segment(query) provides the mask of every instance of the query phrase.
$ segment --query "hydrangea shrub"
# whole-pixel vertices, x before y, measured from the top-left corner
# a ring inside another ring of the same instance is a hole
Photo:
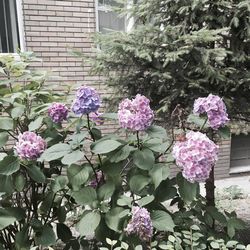
[[[2,81],[5,87],[0,89],[1,110],[4,114],[0,119],[0,142],[2,149],[0,156],[0,196],[0,249],[41,249],[61,243],[63,249],[103,249],[118,240],[123,240],[123,249],[134,249],[139,245],[146,249],[156,249],[168,242],[170,236],[175,237],[179,232],[188,231],[194,226],[201,231],[200,243],[208,247],[207,238],[217,233],[213,226],[214,221],[224,229],[219,236],[226,239],[234,237],[235,230],[243,227],[242,221],[238,219],[234,213],[222,213],[215,207],[208,207],[203,197],[200,196],[197,182],[204,182],[217,159],[218,147],[207,131],[200,127],[200,132],[188,131],[179,142],[167,131],[153,122],[154,116],[149,99],[139,94],[132,100],[126,99],[121,102],[118,108],[118,115],[101,113],[101,100],[97,90],[87,86],[78,87],[73,103],[67,102],[68,94],[52,93],[42,88],[47,74],[43,73],[26,69],[33,57],[32,53],[19,54],[21,59],[17,65],[14,58],[9,56],[1,57],[2,66],[1,71],[6,78],[11,77],[12,81]],[[98,128],[100,124],[105,125],[110,118],[121,125],[119,131],[106,135]],[[170,168],[174,162],[171,158],[172,151],[181,172],[176,177],[170,175]],[[177,203],[179,210],[172,212],[166,201],[172,205]],[[23,84],[15,85],[15,82],[29,79]],[[221,129],[216,127],[216,132]]]

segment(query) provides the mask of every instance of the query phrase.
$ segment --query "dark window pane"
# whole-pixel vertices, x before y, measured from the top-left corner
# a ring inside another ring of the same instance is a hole
[[[11,53],[16,52],[19,47],[20,44],[19,39],[18,29],[17,18],[16,1],[14,0],[0,0],[0,53]]]

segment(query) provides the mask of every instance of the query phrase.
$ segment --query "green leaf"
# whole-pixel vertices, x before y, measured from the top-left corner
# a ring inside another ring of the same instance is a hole
[[[157,188],[163,180],[167,179],[167,178],[170,174],[170,170],[168,165],[162,164],[158,163],[160,164],[155,164],[153,168],[150,170],[149,174],[151,177],[155,186],[155,188]]]
[[[76,201],[78,204],[83,205],[90,205],[95,201],[97,200],[97,195],[95,189],[94,189],[91,187],[87,187],[83,188],[78,191],[76,191],[72,192],[72,196]]]
[[[157,210],[152,212],[151,217],[153,225],[157,230],[162,231],[169,231],[173,232],[173,230],[175,226],[174,222],[171,217],[167,212],[159,210]]]
[[[16,221],[17,221],[17,218],[9,213],[10,212],[2,208],[0,208],[0,230],[1,230],[8,226],[12,224]]]
[[[18,158],[14,156],[6,156],[0,163],[0,174],[6,175],[10,175],[16,172],[20,169],[20,163]]]
[[[108,227],[116,232],[121,232],[123,228],[123,220],[120,216],[120,214],[124,211],[126,211],[123,208],[119,207],[114,207],[116,208],[112,208],[109,212],[106,213],[105,217],[105,221]]]
[[[71,151],[71,149],[70,145],[62,143],[58,143],[60,144],[56,144],[45,150],[41,157],[42,160],[49,161],[55,160],[65,156],[67,154]]]
[[[128,158],[130,154],[134,149],[134,148],[128,145],[124,145],[126,146],[120,148],[115,151],[111,152],[109,156],[109,161],[112,162],[117,163],[124,160]]]
[[[222,223],[223,226],[226,226],[227,222],[226,218],[223,213],[219,212],[219,210],[215,207],[209,206],[211,207],[207,207],[206,209],[209,214],[210,214],[213,219],[218,221],[218,222]]]
[[[153,195],[149,195],[149,196],[142,197],[141,199],[137,201],[138,205],[141,207],[145,206],[149,204],[153,201],[155,197]]]
[[[81,236],[83,236],[92,235],[98,226],[100,222],[101,218],[101,217],[98,211],[90,211],[92,212],[86,211],[83,216],[79,222],[77,226],[79,232]]]
[[[163,127],[154,125],[150,127],[149,127],[147,131],[145,132],[152,138],[167,138],[167,133],[165,129]]]
[[[6,146],[5,145],[7,142],[9,138],[9,136],[7,132],[4,132],[0,133],[0,147]]]
[[[26,250],[30,249],[30,245],[28,233],[29,229],[26,223],[21,230],[22,231],[17,232],[15,238],[15,249],[18,250]]]
[[[115,186],[113,182],[109,181],[110,182],[107,182],[101,186],[98,190],[98,196],[101,201],[110,198],[113,194],[115,190]]]
[[[8,117],[0,117],[0,129],[5,130],[13,130],[14,126],[13,119]]]
[[[70,165],[79,161],[83,159],[84,155],[84,153],[82,152],[83,151],[77,150],[72,152],[68,154],[67,154],[62,158],[61,162],[66,165]]]
[[[226,139],[230,139],[231,134],[230,129],[230,128],[226,126],[227,127],[219,128],[217,132],[221,138]]]
[[[138,150],[134,152],[133,157],[133,161],[136,166],[141,169],[146,170],[150,170],[154,165],[155,160],[154,155],[152,151],[148,149],[144,149],[142,150]]]
[[[65,188],[65,187],[68,183],[68,178],[65,176],[57,176],[53,182],[52,182],[51,186],[51,190],[55,193]]]
[[[38,231],[35,236],[35,241],[36,245],[40,245],[45,247],[53,245],[56,243],[56,237],[54,232],[52,228],[48,225],[44,225],[41,229],[41,230]]]
[[[144,143],[144,147],[148,148],[153,151],[159,153],[164,153],[169,146],[169,142],[164,142],[163,144],[162,139],[156,138],[154,138],[149,140]]]
[[[113,151],[122,145],[120,142],[114,140],[108,139],[110,140],[103,140],[95,142],[92,147],[92,152],[96,154],[106,154]]]
[[[29,166],[26,168],[29,175],[33,180],[39,183],[44,183],[46,179],[45,175],[44,174],[41,169],[37,166],[35,165],[31,165],[33,166]]]
[[[89,175],[89,172],[86,166],[86,164],[81,166],[72,164],[67,170],[67,174],[69,182],[71,185],[74,191],[79,190],[79,189],[81,185],[85,184],[88,179]]]
[[[244,221],[238,218],[229,218],[227,224],[233,227],[234,227],[234,228],[239,230],[246,229],[246,225]]]
[[[188,117],[187,122],[192,123],[193,123],[199,127],[208,128],[208,123],[206,118],[202,117],[199,116],[194,114],[190,114]]]
[[[132,191],[138,194],[142,189],[150,183],[150,178],[147,177],[142,175],[135,175],[133,176],[132,176],[129,182],[129,185]]]
[[[199,189],[199,185],[196,183],[191,183],[186,180],[182,175],[182,173],[178,173],[176,179],[179,188],[179,192],[182,199],[186,202],[190,202],[194,200],[197,197]]]
[[[18,192],[21,192],[25,186],[26,182],[26,180],[23,174],[22,173],[18,173],[15,177],[14,175],[14,179],[13,181],[15,188]]]
[[[11,194],[14,190],[12,178],[12,176],[0,175],[0,184],[1,182],[0,188],[0,192],[4,192],[8,194]]]
[[[220,249],[220,247],[219,243],[215,242],[211,242],[210,244],[213,249]]]
[[[58,238],[62,240],[65,244],[66,243],[72,239],[72,233],[69,227],[62,223],[57,223],[57,234]]]
[[[21,105],[19,106],[14,107],[11,111],[11,114],[12,118],[20,118],[23,114],[25,110],[25,106]]]
[[[40,128],[42,125],[44,117],[43,116],[39,116],[38,118],[30,123],[28,127],[29,129],[29,131],[34,131]]]

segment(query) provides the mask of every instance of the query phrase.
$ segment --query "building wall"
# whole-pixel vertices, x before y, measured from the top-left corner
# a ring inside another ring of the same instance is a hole
[[[22,4],[23,10],[24,31],[26,50],[34,51],[37,56],[42,59],[42,62],[33,63],[33,67],[51,70],[53,78],[49,81],[47,87],[59,91],[63,90],[65,86],[72,86],[74,90],[76,87],[84,84],[93,86],[103,95],[108,95],[109,91],[105,87],[97,76],[89,76],[88,72],[89,66],[85,62],[83,68],[82,61],[69,53],[72,48],[76,49],[86,54],[91,55],[93,46],[91,37],[96,30],[95,4],[95,0],[72,0],[68,1],[62,0],[23,0]],[[221,143],[219,160],[215,168],[216,179],[229,177],[230,157],[230,139]],[[175,166],[171,172],[175,174],[178,170]],[[115,125],[110,125],[109,129],[113,129]]]

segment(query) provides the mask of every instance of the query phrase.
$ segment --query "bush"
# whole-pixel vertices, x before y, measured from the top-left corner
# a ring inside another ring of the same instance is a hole
[[[183,172],[172,178],[169,173],[173,160],[171,153],[172,146],[185,148],[189,133],[183,134],[186,130],[183,126],[177,131],[172,130],[172,134],[168,134],[164,128],[153,125],[153,114],[147,98],[139,95],[132,101],[126,99],[120,104],[118,114],[99,114],[100,98],[94,89],[87,87],[79,88],[72,106],[73,112],[69,112],[69,107],[61,102],[65,96],[48,91],[43,87],[46,74],[37,72],[28,68],[30,62],[35,59],[32,53],[20,54],[20,60],[16,62],[12,56],[1,57],[2,67],[0,71],[6,79],[1,81],[0,98],[3,115],[0,119],[0,138],[1,150],[0,173],[1,184],[0,219],[0,249],[26,249],[53,246],[59,241],[64,244],[64,249],[103,249],[114,243],[105,239],[122,240],[124,249],[134,249],[138,245],[146,249],[174,249],[175,239],[181,238],[183,243],[189,246],[193,244],[188,237],[192,236],[208,250],[212,244],[207,238],[212,237],[227,240],[235,236],[235,230],[243,228],[244,223],[236,217],[235,213],[220,213],[216,207],[208,205],[205,199],[199,195],[198,170],[200,166],[207,179],[213,165],[192,165],[196,169],[191,173]],[[104,136],[97,126],[108,120],[118,118],[122,128],[129,128],[126,136],[116,132]],[[194,125],[195,130],[199,128],[209,135],[214,135],[206,119],[192,115],[192,121],[202,126]],[[207,149],[199,144],[197,149],[202,159],[207,160]],[[204,133],[192,132],[203,138],[210,146],[217,147]],[[176,212],[170,212],[167,202],[178,207]],[[220,135],[225,135],[225,128],[217,132],[217,141]],[[169,119],[179,117],[177,110]],[[69,220],[72,213],[78,216],[73,220]],[[184,161],[183,169],[188,161]],[[199,249],[194,245],[191,249]],[[196,159],[189,159],[190,163]]]

